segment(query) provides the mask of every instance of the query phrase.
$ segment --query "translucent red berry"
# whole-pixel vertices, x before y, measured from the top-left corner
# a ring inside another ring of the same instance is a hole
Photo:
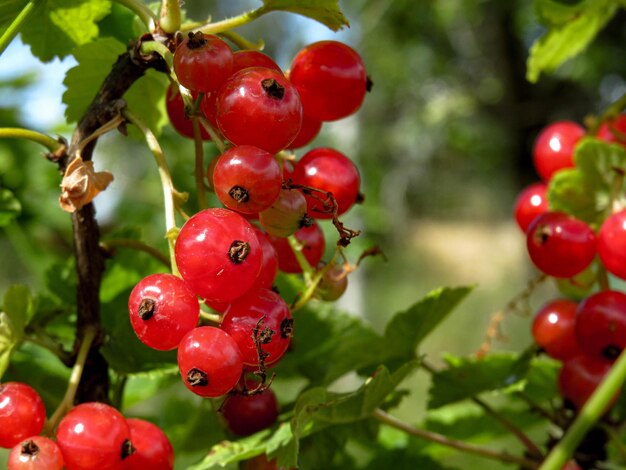
[[[603,223],[598,234],[597,250],[600,258],[607,271],[622,279],[626,279],[626,210],[622,210],[607,217]]]
[[[532,327],[532,335],[538,345],[543,348],[548,355],[556,359],[563,361],[580,354],[575,332],[576,312],[578,304],[572,301],[565,299],[559,299],[550,302],[543,306],[535,315]]]
[[[181,229],[176,241],[175,248],[176,263],[185,282],[196,294],[204,298],[220,302],[231,301],[245,292],[252,286],[260,270],[262,257],[261,248],[251,224],[240,215],[228,209],[212,208],[198,212],[188,220]]]
[[[135,286],[130,295],[128,305],[131,323],[135,332],[140,340],[148,346],[158,350],[168,350],[176,348],[183,336],[197,325],[200,311],[197,297],[181,279],[171,274],[152,274],[143,279]]]
[[[299,132],[294,140],[290,144],[289,148],[293,149],[297,149],[303,147],[307,145],[317,136],[321,129],[322,125],[322,121],[312,118],[305,114],[303,114],[302,126]]]
[[[350,47],[337,41],[321,41],[309,45],[298,52],[293,61],[290,70],[289,78],[300,94],[305,113],[313,118],[323,121],[331,121],[343,118],[357,111],[363,102],[367,89],[367,76],[363,62],[359,54]]]
[[[185,114],[184,103],[182,97],[178,91],[170,85],[166,93],[166,110],[170,121],[175,130],[181,135],[188,138],[193,139],[194,136],[192,120]],[[210,140],[209,134],[205,131],[203,126],[199,125],[201,140]]]
[[[229,430],[235,434],[242,436],[250,435],[267,428],[273,425],[276,421],[278,414],[278,404],[275,395],[271,389],[265,389],[263,392],[248,396],[240,394],[236,394],[228,397],[222,406],[221,411],[227,423]]]
[[[626,145],[626,114],[621,114],[614,119],[610,119],[602,123],[597,133],[597,137],[605,141],[619,144]]]
[[[558,121],[544,128],[538,136],[535,142],[533,150],[533,159],[535,167],[538,173],[545,182],[549,181],[554,173],[562,169],[574,166],[573,157],[574,150],[577,143],[585,134],[585,129],[577,123],[570,121]]]
[[[322,258],[325,247],[325,241],[323,232],[316,222],[313,225],[299,229],[294,235],[296,239],[302,246],[302,252],[311,266],[316,266]],[[286,273],[301,273],[302,269],[299,264],[287,239],[285,238],[269,236],[269,238],[278,255],[279,263],[279,269]]]
[[[19,382],[8,382],[0,385],[0,447],[10,449],[26,438],[37,435],[42,431],[46,417],[44,404],[39,394],[29,385]]]
[[[63,458],[60,450],[56,443],[47,437],[39,436],[33,436],[24,440],[13,447],[9,455],[7,465],[7,470],[63,470]]]
[[[168,438],[160,428],[151,422],[142,419],[132,418],[126,420],[130,430],[131,441],[135,450],[133,454],[124,460],[124,470],[172,470],[174,465],[174,450]]]
[[[326,269],[316,289],[315,294],[320,300],[329,301],[337,301],[344,293],[348,286],[348,275],[343,266],[333,263],[330,267],[326,268],[323,262],[318,263],[318,269]]]
[[[242,213],[255,214],[270,207],[278,197],[282,184],[282,176],[280,167],[273,154],[254,146],[248,145],[242,145],[231,148],[221,155],[213,170],[213,186],[216,194],[222,203],[227,207]]]
[[[548,275],[560,278],[572,277],[585,269],[594,259],[596,252],[596,238],[592,229],[584,222],[564,213],[558,212],[547,212],[536,217],[527,229],[527,248],[532,261],[538,269]]]
[[[226,80],[231,75],[233,59],[233,54],[228,44],[218,37],[213,35],[206,35],[199,32],[190,34],[179,45],[174,54],[174,70],[179,81],[185,88],[201,93],[210,93],[216,91]]]
[[[257,348],[257,344],[261,346],[265,364],[270,365],[276,363],[285,353],[290,343],[293,332],[293,320],[287,304],[277,293],[268,289],[260,288],[246,294],[232,303],[226,311],[220,327],[234,339],[241,351],[244,366],[259,367],[259,352]],[[255,340],[253,336],[255,329],[259,329]]]
[[[514,216],[517,224],[524,233],[532,221],[539,215],[549,210],[547,195],[547,185],[544,183],[535,183],[528,186],[522,190],[515,201],[514,210]]]
[[[134,451],[130,439],[130,432],[126,421],[119,411],[108,405],[101,403],[90,402],[78,405],[68,412],[59,423],[56,433],[56,441],[63,455],[66,470],[91,470],[96,468],[104,470],[122,470],[124,460]]]
[[[303,194],[298,189],[282,189],[278,197],[270,207],[259,213],[259,221],[264,230],[271,235],[279,237],[286,237],[293,234],[302,227],[309,226],[313,221],[307,214],[307,202]]]
[[[271,57],[259,51],[253,50],[240,50],[233,53],[233,64],[232,73],[233,75],[241,70],[252,67],[263,67],[275,70],[282,73],[280,68]]]
[[[302,121],[302,108],[298,92],[282,73],[265,67],[253,67],[242,70],[229,78],[220,90],[216,102],[216,119],[219,127],[225,137],[235,145],[252,145],[263,149],[273,154],[289,146],[299,132]]]
[[[238,346],[234,339],[224,331],[218,328],[204,325],[193,330],[186,335],[181,342],[178,349],[178,366],[185,386],[194,393],[203,397],[218,397],[228,392],[236,385],[240,378],[243,370],[242,356]]]
[[[262,250],[262,259],[261,268],[253,287],[251,290],[255,288],[271,288],[278,273],[278,256],[274,247],[269,240],[266,234],[256,227],[254,228]]]
[[[565,361],[559,373],[558,384],[561,395],[572,403],[576,408],[580,409],[586,402],[611,368],[611,364],[601,360],[583,354],[569,359]]]

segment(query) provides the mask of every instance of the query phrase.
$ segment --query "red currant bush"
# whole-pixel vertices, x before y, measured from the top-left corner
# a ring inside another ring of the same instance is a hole
[[[240,394],[231,395],[225,401],[221,408],[223,416],[227,423],[229,430],[233,433],[242,436],[250,435],[273,425],[278,416],[278,404],[275,395],[271,389],[266,389],[260,393],[248,396]]]
[[[216,104],[216,119],[219,127],[225,137],[235,145],[253,145],[273,154],[288,147],[297,135],[302,123],[302,107],[298,93],[281,72],[263,67],[252,67],[240,71],[228,79],[219,92]]]
[[[305,113],[312,117],[321,121],[331,121],[343,118],[352,114],[358,110],[364,99],[367,88],[367,77],[364,64],[359,54],[350,47],[337,41],[322,41],[311,44],[299,51],[293,60],[290,71],[289,78],[300,94]]]
[[[198,300],[195,295],[180,278],[169,274],[152,274],[143,279],[135,286],[130,295],[128,305],[131,324],[139,339],[148,346],[158,350],[170,350],[176,348],[183,336],[197,325],[200,312]]]
[[[220,156],[213,170],[213,185],[216,195],[225,206],[236,211],[249,214],[255,214],[270,207],[278,197],[282,187],[282,174],[279,164],[272,154],[266,151],[250,145],[242,145],[230,149]]]
[[[514,217],[520,229],[525,232],[532,221],[538,216],[548,211],[547,190],[547,185],[544,183],[535,183],[526,187],[517,197],[514,207]]]
[[[579,354],[580,350],[576,339],[575,328],[577,303],[566,299],[559,299],[550,302],[544,306],[536,313],[532,326],[532,335],[538,345],[542,347],[549,356],[562,361],[566,360]]]
[[[174,55],[174,70],[179,81],[183,86],[193,91],[201,93],[210,93],[218,90],[231,74],[233,63],[233,53],[229,46],[219,37],[198,32],[189,34],[178,46]]]
[[[260,270],[262,258],[261,248],[253,228],[242,216],[230,210],[217,208],[202,210],[190,218],[181,229],[175,244],[175,254],[176,262],[183,279],[196,294],[207,299],[222,302],[233,300],[252,287]]]
[[[185,386],[194,393],[203,397],[216,397],[221,396],[228,392],[236,385],[240,378],[243,370],[242,354],[235,340],[227,333],[219,328],[208,326],[203,326],[190,331],[182,340],[178,349],[178,365]]]
[[[582,301],[578,307],[575,330],[578,343],[583,352],[598,359],[615,360],[626,346],[626,294],[612,290],[606,290],[594,294]]]
[[[233,338],[239,347],[244,365],[254,369],[259,367],[259,356],[257,348],[257,343],[262,348],[265,366],[275,364],[285,353],[290,343],[293,332],[293,320],[287,304],[277,293],[268,289],[257,289],[234,301],[228,308],[221,324],[221,328]],[[258,328],[258,332],[255,339],[253,331]]]
[[[307,215],[307,202],[303,194],[298,189],[282,189],[278,197],[269,208],[259,213],[259,221],[264,230],[269,234],[278,237],[286,237],[293,234],[302,227],[308,226],[312,223],[312,219]]]
[[[527,248],[531,259],[538,269],[548,275],[559,278],[566,278],[574,276],[584,270],[594,259],[596,252],[596,238],[592,229],[585,223],[573,217],[561,212],[547,212],[534,219],[527,229]]]
[[[571,121],[558,121],[544,128],[538,136],[535,142],[533,150],[533,159],[535,167],[538,173],[545,182],[549,181],[554,173],[564,168],[574,167],[573,157],[574,149],[576,144],[585,134],[584,128],[576,123]]]
[[[321,190],[323,193],[315,192],[305,195],[307,202],[307,213],[314,218],[329,219],[334,216],[325,203],[325,193],[332,193],[338,207],[338,215],[342,214],[351,208],[357,199],[359,193],[360,179],[358,170],[352,161],[340,152],[330,148],[317,148],[308,152],[296,163],[293,178],[294,183]]]
[[[49,438],[41,436],[33,436],[24,440],[13,447],[9,455],[7,465],[8,470],[63,470],[63,456],[57,444]]]
[[[29,385],[19,382],[8,382],[0,385],[0,447],[10,449],[26,438],[37,435],[42,431],[46,417],[45,408],[42,400],[38,393]]]
[[[313,225],[299,229],[294,235],[296,239],[302,246],[302,253],[311,266],[316,266],[322,258],[325,247],[325,240],[323,232],[316,222]],[[269,237],[270,241],[276,250],[279,262],[279,269],[285,273],[301,273],[302,269],[297,260],[287,239],[278,237]]]
[[[609,216],[603,223],[598,234],[598,242],[597,244],[598,254],[607,271],[622,279],[626,279],[626,210],[622,210]]]
[[[124,464],[124,470],[172,470],[174,463],[174,450],[169,440],[163,431],[156,425],[146,420],[134,418],[129,418],[126,420],[130,430],[131,440],[135,449],[134,453],[125,459]]]
[[[119,411],[112,407],[102,403],[89,402],[78,405],[68,412],[59,423],[56,433],[56,441],[63,455],[66,470],[91,470],[96,468],[104,470],[123,470],[123,461],[134,451],[130,439],[130,432],[126,421]]]

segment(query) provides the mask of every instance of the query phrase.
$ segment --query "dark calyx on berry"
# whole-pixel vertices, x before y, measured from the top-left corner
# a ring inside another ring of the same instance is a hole
[[[537,245],[544,245],[552,235],[550,228],[544,225],[537,227],[533,236],[534,240]]]
[[[291,338],[293,335],[293,319],[289,318],[285,318],[281,323],[280,327],[281,337],[285,339],[287,338]]]
[[[231,188],[228,193],[230,197],[239,203],[245,203],[249,201],[250,197],[248,191],[244,188],[240,186],[236,185]]]
[[[135,453],[136,450],[129,439],[127,439],[122,443],[121,450],[121,459],[123,460],[128,457]]]
[[[618,358],[622,351],[622,349],[615,345],[610,344],[612,345],[607,345],[602,351],[602,356],[607,359],[612,361]]]
[[[239,264],[243,262],[246,258],[250,252],[250,245],[246,242],[238,240],[234,240],[231,245],[228,252],[228,255],[231,261],[235,264]]]
[[[208,43],[202,32],[198,32],[194,33],[195,32],[189,32],[188,36],[189,40],[186,46],[190,49],[197,49],[202,47]]]
[[[201,370],[196,368],[192,368],[187,374],[187,381],[192,387],[199,386],[204,386],[208,385],[208,377],[205,372]]]
[[[311,227],[314,223],[314,219],[306,214],[305,213],[299,223],[299,228]]]
[[[270,79],[265,79],[260,82],[262,86],[268,96],[278,100],[282,100],[284,96],[285,92],[285,88],[273,78],[268,78]]]
[[[366,77],[366,91],[370,93],[373,87],[374,83],[368,74]]]
[[[35,456],[39,453],[40,449],[32,439],[30,439],[22,444],[21,453],[25,455],[31,456]]]
[[[143,320],[147,320],[151,318],[154,314],[156,310],[156,300],[151,298],[144,298],[141,302],[138,309],[138,313],[139,317]]]

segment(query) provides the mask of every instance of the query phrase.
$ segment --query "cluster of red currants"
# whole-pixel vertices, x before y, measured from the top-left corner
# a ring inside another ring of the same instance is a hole
[[[172,446],[163,431],[151,422],[134,418],[126,418],[114,408],[105,404],[91,402],[76,406],[63,417],[56,430],[56,441],[41,435],[46,417],[45,407],[39,394],[30,386],[17,382],[8,382],[0,386],[0,447],[12,449],[8,461],[8,470],[28,469],[33,470],[84,470],[98,468],[129,470],[168,470],[172,468],[174,457]]]
[[[547,126],[538,136],[533,149],[534,165],[543,181],[529,186],[520,193],[515,204],[514,214],[518,225],[526,233],[528,252],[533,263],[541,272],[558,280],[562,291],[580,291],[579,302],[563,298],[549,302],[536,313],[532,328],[533,338],[547,354],[563,363],[559,376],[559,386],[562,396],[577,408],[581,408],[610,369],[612,364],[626,346],[626,293],[608,288],[608,283],[602,283],[599,291],[592,294],[588,292],[597,277],[606,276],[607,272],[621,279],[626,279],[626,210],[616,210],[606,217],[596,232],[589,224],[566,213],[551,210],[547,194],[551,179],[560,170],[575,167],[574,152],[577,144],[586,134],[585,129],[575,122],[561,121]],[[601,125],[595,137],[604,141],[625,145],[626,115],[622,115]],[[599,264],[594,268],[593,262],[597,259]]]
[[[196,98],[197,110],[186,109],[181,95],[170,87],[166,104],[172,124],[183,136],[194,137],[191,115],[203,123],[203,137],[227,142],[225,151],[208,166],[208,183],[225,207],[200,210],[186,221],[176,238],[174,251],[177,274],[152,274],[141,280],[133,289],[128,304],[131,324],[141,342],[158,350],[177,349],[178,365],[185,387],[203,397],[227,397],[220,408],[231,432],[248,435],[273,424],[279,408],[264,371],[276,365],[289,348],[294,329],[290,307],[272,287],[279,270],[291,274],[301,273],[303,261],[324,273],[316,291],[319,299],[336,300],[346,288],[346,277],[340,265],[326,265],[321,261],[325,247],[324,233],[315,219],[331,219],[338,224],[337,216],[349,210],[359,198],[360,172],[348,157],[331,148],[314,148],[298,160],[283,150],[298,148],[313,141],[324,121],[340,119],[357,111],[369,86],[362,60],[352,48],[333,40],[314,43],[298,53],[288,74],[284,74],[271,58],[257,51],[232,51],[228,44],[216,36],[192,33],[178,44],[174,56],[174,70],[181,85]],[[221,315],[218,326],[198,326],[202,303]]]

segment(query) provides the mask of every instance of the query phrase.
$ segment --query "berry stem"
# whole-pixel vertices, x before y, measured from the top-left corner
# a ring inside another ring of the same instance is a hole
[[[264,5],[256,9],[246,12],[234,17],[225,19],[214,23],[209,23],[193,29],[196,31],[200,31],[206,34],[215,34],[222,33],[249,23],[272,10]],[[183,31],[187,31],[184,28]]]
[[[41,2],[40,0],[30,0],[24,7],[18,15],[0,37],[0,56],[19,32],[21,26],[25,23]]]
[[[205,196],[205,191],[204,176],[205,172],[204,167],[204,154],[200,130],[200,124],[197,117],[192,117],[192,122],[194,138],[195,162],[194,172],[197,195],[198,206],[200,210],[206,208],[207,204]]]
[[[105,241],[100,242],[100,246],[109,252],[113,248],[122,247],[144,252],[148,254],[160,262],[169,269],[171,268],[169,259],[158,250],[144,243],[137,240],[124,238],[118,238],[114,239],[108,239]]]
[[[598,267],[597,277],[597,281],[599,286],[601,290],[610,290],[611,286],[610,287],[610,282],[606,268],[602,265]]]
[[[162,3],[161,8],[159,25],[163,32],[171,34],[176,32],[180,28],[181,22],[181,12],[179,2],[179,0],[163,0]]]
[[[201,310],[200,313],[200,318],[205,321],[209,322],[212,324],[221,324],[222,320],[222,316],[221,315],[216,313],[212,313]]]
[[[314,295],[317,287],[325,274],[332,266],[335,259],[340,251],[341,250],[337,247],[331,261],[325,264],[324,267],[318,270],[312,275],[310,281],[306,285],[306,289],[301,295],[297,297],[290,309],[292,313],[302,308]]]
[[[203,117],[198,117],[199,121],[209,135],[220,153],[223,154],[227,149],[224,143],[223,138],[219,132],[209,123],[207,119]]]
[[[45,435],[51,436],[58,423],[65,413],[74,406],[74,401],[78,387],[89,351],[93,342],[96,337],[96,329],[91,326],[87,326],[84,331],[84,335],[82,339],[76,360],[73,367],[65,394],[62,400],[46,425],[46,430]]]
[[[52,153],[66,150],[66,144],[59,140],[33,130],[20,128],[0,128],[0,138],[14,138],[30,140],[39,144],[47,148]]]
[[[512,455],[506,452],[499,452],[485,447],[479,446],[462,441],[450,439],[443,435],[415,427],[396,418],[380,409],[376,409],[372,414],[373,418],[389,426],[416,437],[464,452],[507,463],[514,463],[526,469],[537,469],[537,464],[531,460]]]
[[[54,339],[47,335],[44,331],[38,328],[30,334],[24,337],[25,340],[49,351],[59,358],[60,361],[65,365],[69,367],[72,362],[72,354],[64,349],[61,344],[57,343]]]
[[[173,71],[173,55],[171,51],[163,43],[153,40],[149,40],[147,41],[142,41],[140,45],[139,50],[142,55],[148,56],[154,53],[158,54],[166,63],[170,72],[170,78],[174,80],[178,84],[178,82],[174,79],[176,78]]]
[[[604,414],[615,395],[626,380],[626,354],[622,353],[614,364],[604,380],[597,388],[579,412],[576,418],[563,437],[550,452],[539,470],[559,470],[570,456],[574,453],[577,447],[590,429]]]
[[[117,3],[127,8],[137,15],[137,16],[144,24],[148,30],[152,31],[158,21],[158,17],[145,5],[141,1],[135,0],[113,0]]]
[[[265,43],[263,40],[260,40],[255,43],[247,39],[239,34],[232,31],[225,31],[219,34],[232,42],[241,49],[248,50],[263,50]]]
[[[158,141],[150,129],[139,119],[126,109],[123,113],[126,118],[133,124],[144,134],[147,144],[154,156],[159,172],[163,192],[165,211],[166,228],[170,257],[171,270],[173,274],[179,275],[175,260],[174,249],[174,237],[171,235],[179,229],[176,225],[175,214],[176,209],[175,198],[176,191],[174,188],[169,168],[161,147]]]
[[[305,282],[308,286],[310,284],[312,279],[313,273],[313,269],[306,258],[302,252],[303,246],[297,239],[294,235],[287,237],[290,246],[295,256],[298,263],[302,270]]]

